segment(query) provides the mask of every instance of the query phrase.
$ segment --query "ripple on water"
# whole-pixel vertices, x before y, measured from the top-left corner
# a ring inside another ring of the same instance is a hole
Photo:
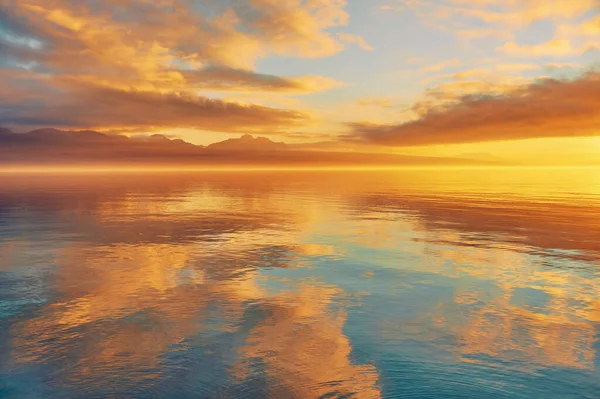
[[[587,177],[573,187],[571,178],[560,179],[512,177],[495,181],[487,172],[462,180],[455,171],[449,175],[421,173],[411,179],[405,172],[388,177],[377,174],[327,175],[206,175],[99,178],[17,180],[0,188],[0,399],[312,399],[345,398],[361,399],[402,398],[433,399],[599,399],[598,363],[599,251],[595,238],[600,234],[600,206]]]

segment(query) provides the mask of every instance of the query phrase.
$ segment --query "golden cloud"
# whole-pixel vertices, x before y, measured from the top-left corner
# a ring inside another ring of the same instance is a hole
[[[416,146],[434,144],[446,144],[557,137],[594,136],[599,134],[598,127],[600,120],[600,72],[591,71],[576,79],[568,80],[544,79],[528,85],[507,86],[504,90],[495,93],[483,92],[461,96],[444,101],[440,101],[439,105],[421,107],[420,117],[415,120],[399,124],[349,123],[351,129],[350,138],[379,144],[395,146]]]
[[[583,32],[588,35],[600,35],[600,16],[596,16],[596,17],[590,19],[582,23],[581,26]]]
[[[446,69],[455,67],[459,67],[463,65],[463,62],[458,59],[451,59],[439,63],[437,64],[425,66],[421,68],[421,71],[428,72],[440,72]]]
[[[557,55],[572,55],[586,50],[598,42],[581,42],[581,34],[596,35],[598,31],[598,21],[596,16],[579,25],[578,19],[590,12],[598,9],[598,0],[554,0],[550,7],[547,0],[419,0],[402,1],[404,7],[387,6],[383,9],[403,11],[408,10],[414,13],[426,23],[438,29],[454,32],[460,37],[467,39],[477,39],[492,36],[507,42],[499,49],[509,54],[538,56]],[[524,45],[514,42],[514,32],[541,21],[549,21],[555,28],[556,36],[541,44],[534,46]],[[484,26],[473,27],[473,20]]]
[[[276,1],[272,0],[234,1],[227,6],[218,2],[204,2],[201,7],[193,7],[187,0],[170,0],[156,3],[143,0],[110,1],[92,5],[87,1],[59,0],[51,3],[41,0],[30,0],[26,2],[12,3],[10,8],[18,16],[27,15],[31,26],[39,33],[50,34],[51,40],[79,44],[79,54],[94,58],[91,50],[99,50],[102,61],[109,62],[108,51],[119,50],[118,54],[112,53],[112,62],[123,63],[127,61],[114,55],[139,56],[156,46],[164,50],[165,60],[152,59],[152,51],[147,55],[159,66],[176,58],[200,64],[215,64],[233,67],[250,67],[256,59],[271,53],[281,55],[305,57],[319,57],[333,54],[344,49],[342,42],[328,32],[328,28],[344,26],[349,22],[349,16],[344,10],[346,0],[317,0],[306,2],[299,0]],[[65,47],[54,47],[54,51],[61,52]]]
[[[312,58],[332,55],[342,50],[349,41],[366,48],[366,42],[358,35],[331,33],[330,29],[346,26],[349,20],[345,0],[233,0],[226,3],[218,1],[194,3],[188,0],[108,0],[100,3],[86,0],[30,0],[20,1],[0,0],[2,22],[8,29],[0,35],[0,54],[12,68],[17,67],[30,76],[31,83],[10,89],[14,96],[34,96],[39,106],[19,104],[13,97],[4,100],[9,110],[0,120],[0,124],[36,126],[32,120],[61,122],[56,127],[134,128],[140,125],[187,127],[233,131],[259,125],[283,127],[286,123],[303,119],[300,113],[287,110],[277,110],[252,104],[242,105],[220,100],[209,100],[198,95],[198,90],[238,92],[266,92],[292,94],[304,94],[323,91],[341,85],[335,79],[319,76],[281,77],[254,72],[254,65],[257,59],[274,55]],[[43,87],[35,88],[35,81],[44,81]]]
[[[398,100],[394,98],[390,98],[382,97],[384,98],[374,97],[367,97],[357,101],[357,104],[364,107],[372,107],[388,109],[394,108],[398,108],[401,104],[398,104]]]
[[[305,94],[324,91],[343,85],[343,83],[331,78],[319,76],[279,77],[279,76],[257,73],[249,70],[220,67],[210,67],[203,69],[184,71],[179,72],[185,81],[184,85],[192,88],[220,91],[249,92],[289,93],[298,94]]]
[[[555,39],[536,45],[520,45],[514,42],[507,42],[497,50],[505,52],[506,54],[524,57],[535,56],[537,57],[542,56],[561,56],[576,55],[582,53],[586,50],[586,47],[582,48],[574,48],[570,40],[563,39]]]

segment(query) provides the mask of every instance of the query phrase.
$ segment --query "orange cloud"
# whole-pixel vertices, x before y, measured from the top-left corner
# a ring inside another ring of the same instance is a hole
[[[329,90],[329,89],[343,85],[343,83],[331,78],[317,76],[281,77],[273,75],[261,74],[248,70],[219,67],[211,67],[203,69],[184,71],[179,72],[185,81],[184,85],[189,87],[219,91],[250,92],[261,92],[282,93],[305,94]]]
[[[433,82],[442,81],[464,82],[469,80],[474,82],[483,84],[488,83],[514,83],[519,80],[525,80],[520,75],[521,72],[529,70],[539,70],[542,66],[530,64],[500,64],[496,63],[489,67],[476,68],[458,71],[453,73],[448,73],[430,76],[422,80],[420,84],[427,85]]]
[[[590,19],[581,24],[582,31],[586,34],[589,35],[600,35],[600,16],[596,16],[596,17]]]
[[[351,130],[350,138],[380,144],[395,146],[415,146],[433,144],[447,144],[552,137],[595,136],[600,134],[597,127],[600,123],[600,73],[595,70],[573,80],[546,79],[529,85],[519,86],[505,92],[496,94],[482,93],[466,95],[434,107],[425,108],[419,119],[395,125],[387,125],[368,123],[349,123]]]
[[[438,29],[451,31],[466,39],[477,39],[485,37],[494,37],[509,41],[503,49],[512,54],[527,54],[536,56],[573,54],[579,51],[583,44],[577,44],[573,50],[567,42],[571,42],[583,32],[595,34],[597,25],[593,18],[577,29],[566,29],[572,31],[570,35],[559,35],[547,43],[537,46],[524,46],[512,41],[515,31],[527,27],[535,22],[548,21],[554,25],[559,32],[564,23],[572,23],[587,13],[597,9],[598,5],[597,0],[555,0],[549,5],[547,0],[411,0],[403,3],[406,7],[385,6],[384,9],[401,11],[410,10],[420,17],[424,22]],[[473,19],[484,26],[473,27]],[[587,42],[586,47],[591,47]]]
[[[444,61],[440,63],[423,67],[422,66],[421,71],[428,72],[440,72],[444,70],[449,68],[458,67],[463,65],[463,62],[457,59],[452,59],[450,60]]]
[[[193,8],[186,0],[171,0],[156,4],[140,0],[130,0],[92,5],[85,1],[59,0],[51,3],[41,0],[30,0],[22,3],[13,3],[11,7],[16,15],[27,15],[36,31],[47,34],[64,44],[79,44],[79,56],[95,57],[84,50],[92,48],[99,51],[103,62],[110,62],[108,51],[120,50],[120,55],[138,56],[144,53],[145,49],[159,46],[168,52],[169,57],[175,57],[200,64],[215,63],[237,68],[251,66],[257,58],[272,54],[302,57],[318,57],[330,55],[344,49],[343,43],[328,32],[328,28],[344,26],[349,22],[349,16],[344,10],[346,0],[322,0],[306,2],[299,0],[276,1],[272,0],[233,1],[225,5],[218,2],[204,2],[200,8]],[[112,53],[114,63],[126,61]],[[115,10],[125,13],[125,18],[116,18]],[[53,49],[58,52],[66,50],[65,46]]]
[[[530,69],[528,64],[499,64],[491,68],[478,68],[447,74],[443,74],[430,77],[421,81],[425,86],[433,82],[441,82],[428,89],[413,106],[412,110],[419,115],[423,115],[433,109],[458,101],[463,97],[477,95],[484,93],[488,95],[501,95],[513,92],[523,85],[529,83],[529,80],[520,76],[513,76],[523,70]]]
[[[396,108],[400,106],[397,99],[393,98],[387,98],[370,97],[364,98],[356,102],[363,107],[374,107],[387,109]]]
[[[505,52],[506,54],[520,56],[532,56],[536,57],[543,56],[566,56],[585,52],[585,48],[578,49],[573,47],[572,43],[568,40],[564,39],[554,39],[547,42],[535,45],[520,45],[514,42],[507,42],[497,50]]]
[[[573,18],[581,15],[597,6],[596,0],[554,0],[551,7],[546,0],[531,0],[524,2],[521,0],[484,0],[479,2],[475,2],[480,8],[459,8],[465,6],[472,6],[474,2],[466,0],[455,0],[452,2],[459,6],[455,12],[478,18],[488,23],[495,23],[514,27],[525,26],[534,22],[546,19],[567,18]],[[500,11],[492,11],[493,7],[500,8]]]
[[[238,92],[267,92],[291,94],[304,94],[323,91],[341,85],[333,79],[320,76],[280,77],[254,72],[254,65],[258,59],[274,55],[312,58],[328,56],[343,50],[348,40],[366,48],[366,42],[359,36],[347,33],[336,35],[329,30],[347,25],[349,20],[345,0],[263,0],[191,3],[187,0],[166,0],[155,2],[144,0],[109,0],[98,3],[86,0],[32,0],[20,1],[0,0],[3,24],[7,30],[0,38],[0,56],[29,75],[31,83],[10,89],[15,96],[36,97],[38,105],[16,103],[14,97],[6,100],[9,111],[0,115],[0,124],[34,126],[53,121],[60,127],[135,128],[144,125],[199,128],[208,130],[235,131],[261,125],[285,127],[286,123],[305,118],[295,111],[271,109],[252,104],[243,105],[221,100],[209,100],[198,95],[198,90]],[[34,81],[44,81],[42,87],[35,87]]]
[[[0,77],[0,85],[5,88],[6,97],[1,100],[0,123],[8,126],[39,127],[53,126],[62,127],[147,130],[151,128],[185,127],[228,132],[243,131],[259,131],[265,128],[275,129],[305,124],[311,118],[307,115],[296,111],[273,108],[251,104],[247,105],[199,96],[190,92],[165,92],[138,90],[124,90],[101,86],[95,86],[75,80],[64,79],[59,81],[48,79],[32,80],[26,73],[16,74],[2,73]]]

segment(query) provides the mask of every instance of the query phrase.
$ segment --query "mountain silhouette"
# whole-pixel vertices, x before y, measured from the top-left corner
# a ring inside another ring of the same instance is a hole
[[[280,142],[275,142],[265,137],[254,137],[248,134],[209,145],[207,147],[195,145],[180,139],[174,139],[159,134],[129,137],[121,135],[113,135],[92,131],[63,131],[55,129],[40,129],[25,133],[15,133],[7,129],[0,128],[0,164],[23,165],[102,165],[107,166],[150,165],[225,166],[245,165],[268,166],[358,166],[427,165],[459,165],[480,164],[486,162],[457,158],[445,158],[333,151],[308,151]]]
[[[248,134],[246,134],[238,138],[234,138],[209,145],[207,148],[212,150],[233,151],[278,151],[287,149],[287,145],[282,142],[275,142],[267,138],[261,137],[254,137]]]

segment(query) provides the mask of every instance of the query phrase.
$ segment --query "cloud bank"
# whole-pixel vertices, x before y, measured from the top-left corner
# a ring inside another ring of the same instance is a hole
[[[75,80],[60,80],[44,78],[33,80],[26,74],[0,73],[0,82],[7,95],[0,98],[0,122],[7,126],[51,126],[65,128],[92,128],[99,127],[116,130],[137,130],[146,131],[161,127],[184,127],[229,132],[260,130],[266,128],[281,128],[305,123],[309,117],[299,112],[248,104],[240,104],[217,99],[211,99],[185,91],[177,92],[163,92],[132,89],[126,90],[84,84]]]
[[[413,121],[396,124],[381,124],[354,122],[348,124],[352,131],[346,138],[384,145],[397,146],[418,146],[434,144],[451,144],[541,138],[589,136],[598,135],[600,123],[600,71],[591,71],[576,79],[568,80],[545,79],[529,85],[515,87],[511,90],[493,94],[477,94],[461,96],[453,101],[421,111],[421,116]]]
[[[281,128],[292,126],[309,119],[300,112],[208,98],[202,91],[247,92],[266,92],[278,94],[307,94],[327,90],[342,84],[333,79],[320,76],[281,77],[257,72],[254,67],[258,59],[275,56],[310,58],[330,56],[343,50],[351,37],[354,43],[365,43],[360,36],[330,31],[343,28],[349,21],[345,0],[237,0],[225,1],[171,0],[108,0],[100,2],[89,0],[0,0],[0,82],[5,92],[0,103],[0,124],[28,128],[48,126],[86,128],[192,127],[203,130],[230,131]]]

